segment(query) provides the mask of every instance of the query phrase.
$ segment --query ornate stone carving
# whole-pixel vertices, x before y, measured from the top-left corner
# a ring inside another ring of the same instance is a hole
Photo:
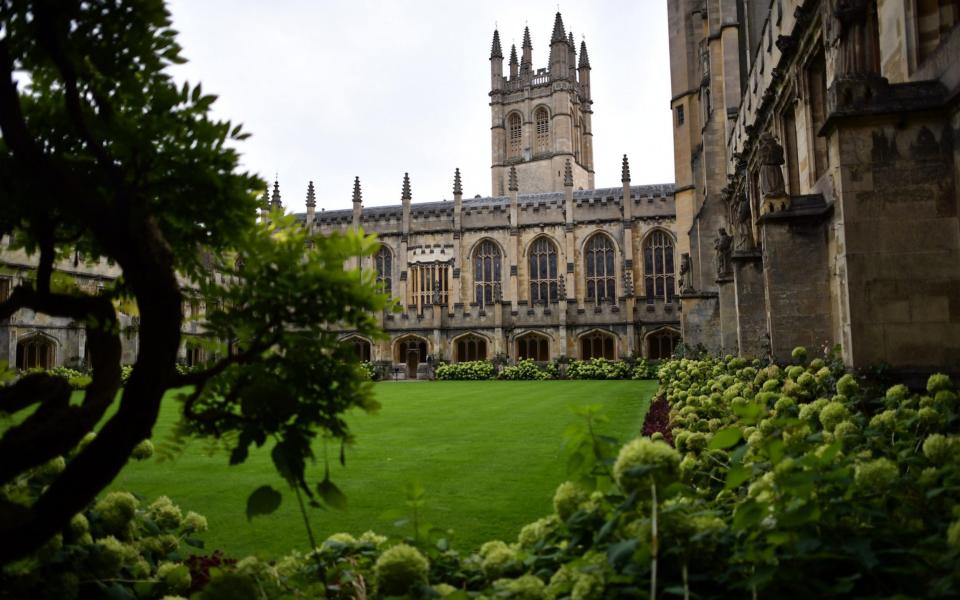
[[[760,137],[758,151],[760,166],[760,189],[762,201],[761,213],[785,210],[789,207],[789,198],[786,193],[785,184],[781,167],[785,162],[783,149],[770,132],[766,132]]]
[[[633,279],[633,274],[632,269],[625,268],[623,269],[624,289],[624,295],[628,297],[633,296],[634,292]]]
[[[690,253],[683,253],[681,257],[680,271],[681,285],[681,294],[687,293],[691,293],[695,291],[692,282],[692,267]]]
[[[559,277],[557,282],[558,288],[558,300],[563,301],[567,300],[566,290],[565,285],[565,277]]]
[[[861,79],[877,77],[880,69],[876,6],[874,0],[829,0],[824,6],[828,12],[824,15],[825,35],[828,45],[832,47],[835,53],[835,71],[837,79]]]
[[[733,237],[728,234],[725,228],[720,228],[718,232],[718,236],[715,243],[717,274],[719,278],[730,274],[730,269],[731,265],[730,261],[733,243]]]

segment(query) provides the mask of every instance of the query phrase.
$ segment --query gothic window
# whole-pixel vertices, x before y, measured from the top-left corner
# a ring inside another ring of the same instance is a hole
[[[550,147],[550,133],[549,116],[548,112],[545,108],[541,107],[535,111],[536,150],[537,153],[544,153],[549,151]]]
[[[517,360],[529,359],[541,362],[546,362],[550,360],[549,351],[549,340],[544,336],[533,333],[529,333],[521,336],[517,339]]]
[[[487,343],[484,339],[474,335],[469,335],[458,339],[456,346],[456,362],[462,362],[482,360],[486,360],[487,356]]]
[[[416,264],[410,267],[410,287],[412,304],[416,305],[418,311],[422,312],[424,306],[430,306],[434,304],[446,305],[448,301],[449,277],[448,265],[444,263],[429,263],[425,264]]]
[[[558,301],[558,254],[556,245],[549,238],[541,237],[534,241],[529,250],[529,261],[530,303],[535,304],[539,303],[544,304]]]
[[[191,339],[186,345],[186,350],[185,355],[186,361],[186,365],[192,367],[201,365],[205,361],[204,349],[199,343]]]
[[[21,370],[25,369],[36,368],[49,369],[54,366],[55,348],[53,341],[41,335],[33,335],[18,342],[16,352],[16,367]]]
[[[374,258],[377,275],[376,280],[380,287],[383,293],[390,295],[392,292],[392,254],[389,248],[385,246],[381,246]]]
[[[363,338],[357,337],[352,337],[345,341],[351,346],[358,361],[365,361],[369,362],[371,359],[371,343]]]
[[[665,300],[669,302],[673,300],[675,294],[674,249],[672,238],[664,231],[657,230],[650,234],[644,244],[643,252],[644,262],[645,295],[648,303],[653,303],[655,299]]]
[[[521,156],[522,144],[522,121],[519,113],[512,113],[508,119],[508,158],[518,158]]]
[[[602,358],[612,360],[616,359],[616,341],[613,335],[605,332],[598,331],[582,336],[580,342],[581,352],[580,360],[587,360],[595,358]]]
[[[493,304],[498,294],[501,281],[501,254],[497,245],[490,240],[483,240],[474,251],[474,268],[475,302],[481,306]]]
[[[603,301],[614,302],[616,297],[615,274],[615,249],[610,238],[602,234],[596,234],[587,242],[585,256],[586,286],[586,297],[588,301],[593,301],[598,303]]]
[[[651,334],[647,336],[647,358],[653,360],[670,358],[680,343],[680,337],[677,333],[670,330],[663,330]]]

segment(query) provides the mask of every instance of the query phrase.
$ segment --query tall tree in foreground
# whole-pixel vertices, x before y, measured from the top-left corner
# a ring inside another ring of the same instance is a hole
[[[386,297],[375,293],[370,276],[341,269],[345,257],[372,252],[376,242],[355,233],[310,241],[290,220],[276,215],[272,226],[256,224],[258,178],[238,171],[238,153],[228,145],[246,138],[239,127],[209,116],[214,97],[173,81],[167,67],[184,61],[163,0],[0,0],[0,231],[38,257],[37,277],[0,304],[0,320],[22,308],[87,324],[93,378],[80,403],[70,404],[70,391],[62,380],[35,374],[0,389],[0,412],[30,414],[0,437],[0,486],[57,457],[71,455],[64,471],[30,505],[0,501],[0,563],[26,555],[59,530],[117,475],[135,446],[150,435],[166,390],[183,385],[195,386],[184,402],[183,431],[231,440],[231,464],[245,460],[249,445],[270,445],[276,467],[292,485],[310,494],[303,471],[319,432],[344,440],[349,435],[340,413],[352,406],[374,409],[368,386],[360,382],[354,357],[326,328],[332,322],[375,335],[372,312],[385,307]],[[178,376],[175,366],[183,317],[180,277],[192,282],[206,298],[211,338],[229,341],[229,349],[199,372]],[[97,297],[50,283],[57,260],[72,252],[115,260],[124,274],[109,291]],[[115,306],[116,300],[135,301],[139,311],[139,356],[126,386],[120,391],[120,334]],[[92,442],[73,451],[118,397],[119,406]],[[335,490],[326,478],[318,488],[335,500]]]

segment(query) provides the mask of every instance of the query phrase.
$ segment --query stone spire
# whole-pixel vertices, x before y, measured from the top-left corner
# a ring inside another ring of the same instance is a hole
[[[412,198],[410,181],[408,173],[405,173],[403,181],[401,200],[407,202],[409,202]]]
[[[462,195],[461,175],[460,174],[459,168],[455,168],[455,172],[453,190],[453,195]]]
[[[518,65],[519,63],[518,57],[515,44],[511,44],[511,49],[509,63],[511,66]]]
[[[622,160],[622,177],[621,181],[624,183],[629,183],[631,179],[630,173],[630,169],[627,155],[625,153]]]
[[[555,17],[555,21],[551,40],[551,44],[558,41],[562,42],[566,42],[566,36],[562,20],[561,13],[557,12]]]
[[[278,181],[275,179],[273,190],[271,198],[271,209],[282,209],[281,195],[280,194]]]
[[[573,187],[574,184],[573,179],[572,165],[570,159],[565,160],[564,173],[564,180],[563,185],[566,187]]]
[[[569,75],[571,82],[576,80],[576,68],[577,63],[576,58],[576,46],[572,29],[568,34],[568,45],[569,49],[568,62]]]
[[[550,45],[550,59],[549,66],[551,79],[555,80],[560,79],[567,79],[569,76],[569,50],[567,38],[559,11],[556,15],[553,32]]]
[[[490,59],[502,59],[503,55],[499,33],[496,28],[493,35],[492,47]]]
[[[529,27],[525,26],[522,47],[521,73],[525,74],[532,71],[532,45],[530,36]]]
[[[515,166],[511,165],[509,173],[508,184],[508,191],[519,191],[517,172]]]
[[[581,41],[579,64],[579,68],[584,69],[582,68],[590,69],[590,65],[585,40]]]
[[[312,181],[308,182],[308,187],[306,195],[306,204],[305,204],[307,208],[316,208],[316,201],[314,185]]]
[[[362,195],[361,190],[360,179],[356,175],[353,188],[352,200],[354,204],[360,204],[362,201]]]

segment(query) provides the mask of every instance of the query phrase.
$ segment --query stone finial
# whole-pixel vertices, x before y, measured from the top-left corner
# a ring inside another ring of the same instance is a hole
[[[564,167],[564,187],[571,187],[574,185],[573,178],[572,165],[570,159],[566,159]]]
[[[356,175],[354,183],[352,199],[353,203],[358,204],[362,202],[362,194],[361,190],[360,179]]]
[[[403,183],[401,199],[407,201],[411,200],[412,196],[411,191],[410,181],[408,173],[405,173]]]
[[[453,190],[453,195],[462,195],[461,175],[460,174],[459,168],[455,168],[455,172]]]
[[[316,201],[314,185],[312,181],[308,182],[308,187],[306,197],[306,207],[311,208],[316,208]]]
[[[556,12],[555,21],[554,25],[553,32],[551,39],[551,43],[560,42],[566,42],[566,36],[562,19],[560,12]]]
[[[515,166],[510,167],[508,182],[508,191],[518,191],[519,189],[517,173]]]
[[[496,28],[493,35],[492,47],[490,59],[492,60],[497,59],[502,59],[503,57],[499,33]]]
[[[590,69],[590,64],[585,41],[584,39],[581,43],[580,51],[579,64],[578,63],[579,68],[583,68]]]
[[[269,210],[271,205],[270,200],[269,185],[268,188],[264,191],[263,195],[260,200],[260,205],[261,209],[265,210]]]
[[[509,63],[512,67],[512,65],[518,65],[519,63],[515,44],[511,46],[510,58]]]
[[[271,198],[271,208],[282,208],[281,196],[280,194],[278,181],[275,179],[273,190]]]
[[[630,170],[628,159],[627,155],[625,153],[622,160],[622,174],[621,181],[624,183],[629,183],[631,179]]]
[[[527,48],[532,49],[531,37],[530,36],[529,27],[525,26],[522,45],[522,48]]]
[[[576,46],[573,33],[572,30],[568,33],[568,43],[571,49],[571,52],[576,52]]]

